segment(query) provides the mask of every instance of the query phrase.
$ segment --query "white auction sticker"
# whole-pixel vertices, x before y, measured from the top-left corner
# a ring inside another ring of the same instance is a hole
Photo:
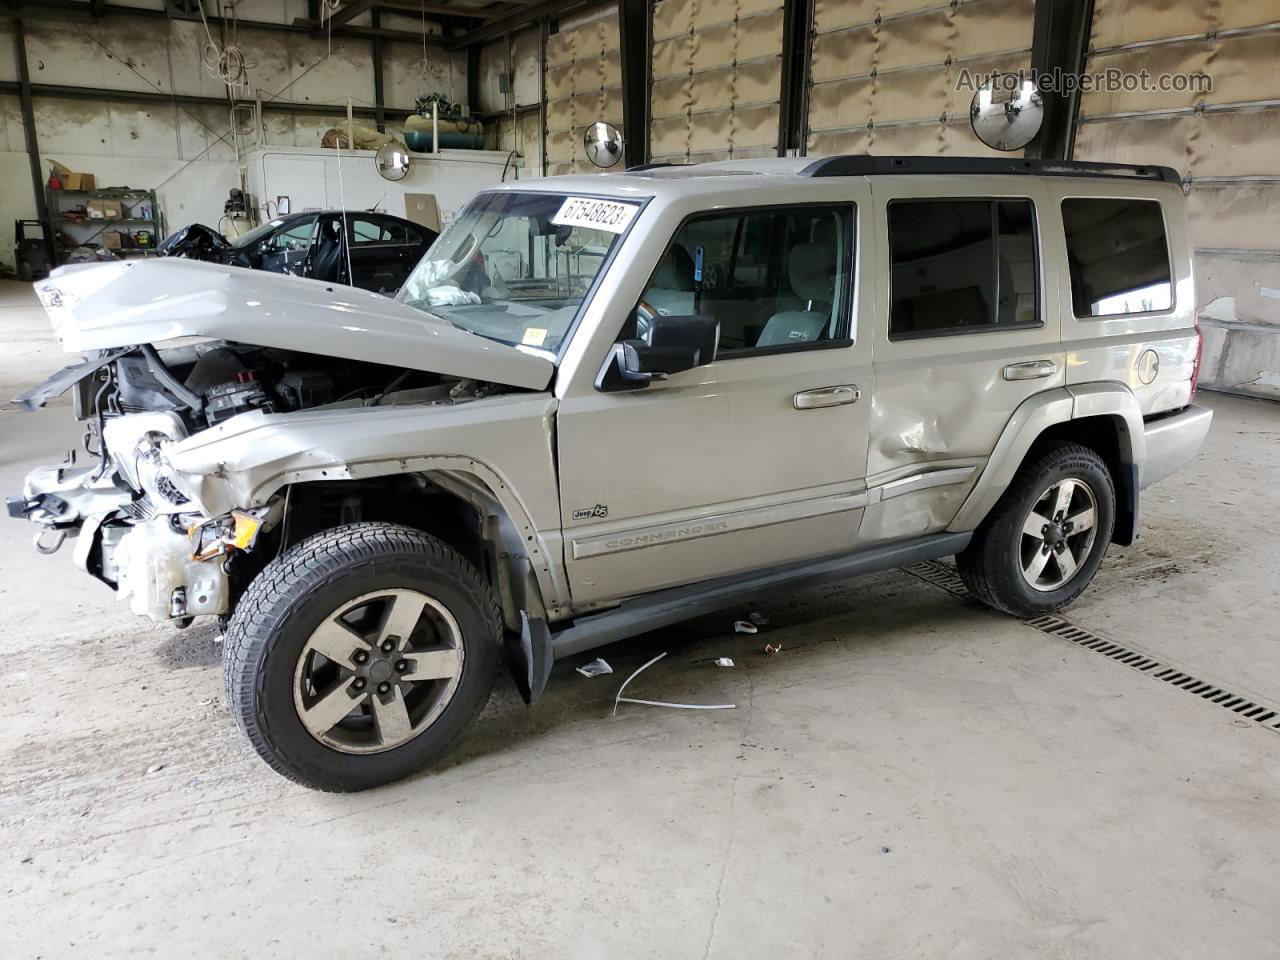
[[[598,229],[618,234],[624,232],[638,210],[638,205],[627,203],[581,197],[570,197],[565,200],[557,214],[551,219],[554,224]]]

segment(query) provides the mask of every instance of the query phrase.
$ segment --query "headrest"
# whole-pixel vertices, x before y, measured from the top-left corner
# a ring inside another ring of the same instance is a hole
[[[789,264],[789,276],[792,290],[796,296],[803,300],[830,303],[834,298],[836,267],[836,248],[834,243],[810,242],[796,245],[791,252]]]
[[[692,292],[694,283],[694,266],[692,258],[683,246],[675,243],[659,263],[650,286],[665,289]]]

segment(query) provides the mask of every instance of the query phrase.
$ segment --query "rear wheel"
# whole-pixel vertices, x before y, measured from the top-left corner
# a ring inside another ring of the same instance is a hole
[[[1100,565],[1111,536],[1115,513],[1115,491],[1108,467],[1096,452],[1079,444],[1063,444],[1049,449],[1036,459],[1024,465],[997,506],[975,534],[968,548],[957,557],[957,569],[971,592],[986,605],[1016,616],[1031,617],[1058,610],[1086,589]]]
[[[501,635],[500,613],[492,591],[473,566],[446,544],[418,530],[390,524],[360,523],[332,529],[302,542],[266,567],[239,601],[224,643],[224,668],[229,704],[243,732],[263,759],[286,777],[320,790],[359,790],[396,780],[434,762],[454,744],[487,702],[495,678]]]

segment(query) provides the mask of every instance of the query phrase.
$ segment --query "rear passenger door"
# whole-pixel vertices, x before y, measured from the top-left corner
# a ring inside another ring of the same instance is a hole
[[[1056,280],[1048,281],[1041,256],[1040,213],[1052,201],[1037,180],[1019,177],[983,178],[967,190],[963,178],[899,176],[872,180],[878,253],[885,259],[876,273],[875,392],[871,415],[867,484],[873,495],[860,531],[862,543],[940,532],[947,527],[975,482],[1014,410],[1028,397],[1065,384]]]
[[[389,295],[397,292],[420,255],[420,249],[405,224],[387,218],[371,215],[353,215],[348,218],[348,241],[350,248],[352,278],[351,285]]]

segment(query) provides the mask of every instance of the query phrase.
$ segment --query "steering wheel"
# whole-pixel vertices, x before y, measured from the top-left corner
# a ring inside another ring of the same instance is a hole
[[[659,315],[658,311],[645,300],[641,300],[637,305],[635,313],[636,325],[636,339],[648,341],[653,319]]]

